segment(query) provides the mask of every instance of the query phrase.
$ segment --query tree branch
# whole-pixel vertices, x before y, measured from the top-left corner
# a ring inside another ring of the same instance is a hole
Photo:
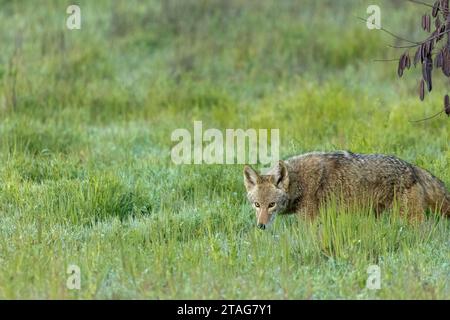
[[[444,112],[444,110],[442,110],[436,114],[426,118],[418,120],[410,120],[410,122],[415,123],[417,123],[432,119],[438,116]]]
[[[376,27],[390,35],[395,38],[399,40],[411,43],[417,45],[415,46],[422,44],[420,43],[403,38],[397,35],[382,27],[378,25],[375,25]],[[368,21],[368,20],[358,16],[356,16],[356,18],[361,20],[367,23]]]
[[[413,45],[403,46],[398,46],[388,45],[389,47],[394,48],[400,49],[403,48],[413,48],[423,44],[424,42],[435,39],[445,34],[450,32],[450,30],[445,30],[444,32],[436,34],[435,36],[430,37],[426,39],[421,42],[417,43]]]
[[[414,3],[423,5],[429,7],[433,8],[433,5],[432,5],[428,3],[416,0],[406,0],[406,1]],[[450,12],[447,10],[443,10],[440,8],[439,7],[439,11],[446,13]]]

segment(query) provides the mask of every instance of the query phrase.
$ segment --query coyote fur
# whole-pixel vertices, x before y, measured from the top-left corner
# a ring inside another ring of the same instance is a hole
[[[343,200],[345,204],[356,203],[370,205],[377,214],[392,208],[396,202],[401,214],[413,220],[423,220],[426,209],[438,212],[446,216],[450,216],[450,195],[447,191],[443,182],[424,169],[402,160],[394,156],[378,154],[358,154],[346,151],[340,151],[331,153],[319,152],[309,153],[293,157],[285,161],[281,161],[264,175],[259,174],[249,166],[244,166],[244,182],[247,192],[247,198],[255,209],[258,227],[263,229],[273,220],[277,213],[296,213],[307,218],[314,218],[318,214],[320,206],[326,204],[333,196]]]

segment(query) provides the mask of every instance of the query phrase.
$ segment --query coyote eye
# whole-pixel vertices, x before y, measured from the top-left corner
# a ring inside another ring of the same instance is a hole
[[[272,202],[268,204],[270,205],[267,207],[272,208],[276,205],[274,204],[276,203]]]
[[[254,203],[255,207],[259,208],[260,206],[261,205],[257,202]]]

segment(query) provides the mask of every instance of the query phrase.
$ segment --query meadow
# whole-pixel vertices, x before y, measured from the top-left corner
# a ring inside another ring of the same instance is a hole
[[[312,224],[292,216],[278,217],[272,227],[264,232],[256,228],[254,213],[246,199],[241,165],[175,165],[171,159],[171,133],[178,128],[192,129],[194,120],[202,121],[206,128],[280,128],[281,158],[309,151],[345,149],[355,152],[393,154],[428,169],[450,186],[450,119],[444,115],[429,121],[411,123],[441,110],[449,82],[436,73],[434,90],[421,103],[416,92],[421,71],[413,69],[398,79],[396,62],[377,62],[373,60],[398,58],[403,51],[386,46],[401,43],[380,30],[369,30],[357,16],[367,17],[366,9],[370,1],[257,0],[76,1],[81,9],[82,24],[80,31],[65,28],[67,1],[0,1],[0,289],[0,299],[450,299],[450,226],[448,221],[431,216],[420,225],[410,225],[393,212],[377,219],[363,210],[344,212],[326,207]],[[379,1],[383,27],[412,39],[423,39],[426,33],[419,30],[421,15],[429,9],[406,1]],[[381,271],[381,290],[366,289],[367,267],[378,264]],[[73,264],[81,269],[81,290],[67,289],[67,267]]]

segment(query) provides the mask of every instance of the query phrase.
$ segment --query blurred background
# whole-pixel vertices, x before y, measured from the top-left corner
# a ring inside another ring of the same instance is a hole
[[[50,126],[60,126],[61,130],[48,149],[55,151],[82,142],[68,133],[89,125],[100,126],[116,122],[144,121],[161,129],[152,130],[156,136],[161,130],[187,126],[194,119],[202,120],[212,127],[283,127],[286,135],[302,140],[302,148],[319,147],[326,143],[350,147],[357,131],[347,128],[361,125],[363,130],[369,126],[390,125],[393,116],[403,118],[395,125],[416,128],[403,120],[420,118],[441,108],[442,92],[447,92],[446,82],[437,80],[432,94],[421,104],[416,99],[420,70],[407,72],[401,81],[396,76],[397,62],[376,62],[372,60],[398,58],[403,50],[387,48],[387,44],[401,45],[398,41],[378,30],[370,30],[357,17],[368,17],[366,10],[371,2],[358,0],[332,1],[285,0],[277,1],[168,0],[164,1],[80,1],[82,24],[81,30],[69,30],[65,27],[67,3],[59,1],[21,2],[1,1],[1,31],[2,51],[0,63],[2,117],[27,122],[27,130],[47,131]],[[430,11],[427,7],[406,1],[377,1],[380,7],[382,26],[406,38],[419,39],[426,37],[420,26],[421,14]],[[427,133],[443,127],[442,119],[425,124]],[[2,137],[15,129],[3,125]],[[57,143],[65,135],[73,142]],[[374,122],[374,117],[383,119],[382,123]],[[34,148],[31,141],[26,148]],[[309,118],[318,122],[304,121]]]

